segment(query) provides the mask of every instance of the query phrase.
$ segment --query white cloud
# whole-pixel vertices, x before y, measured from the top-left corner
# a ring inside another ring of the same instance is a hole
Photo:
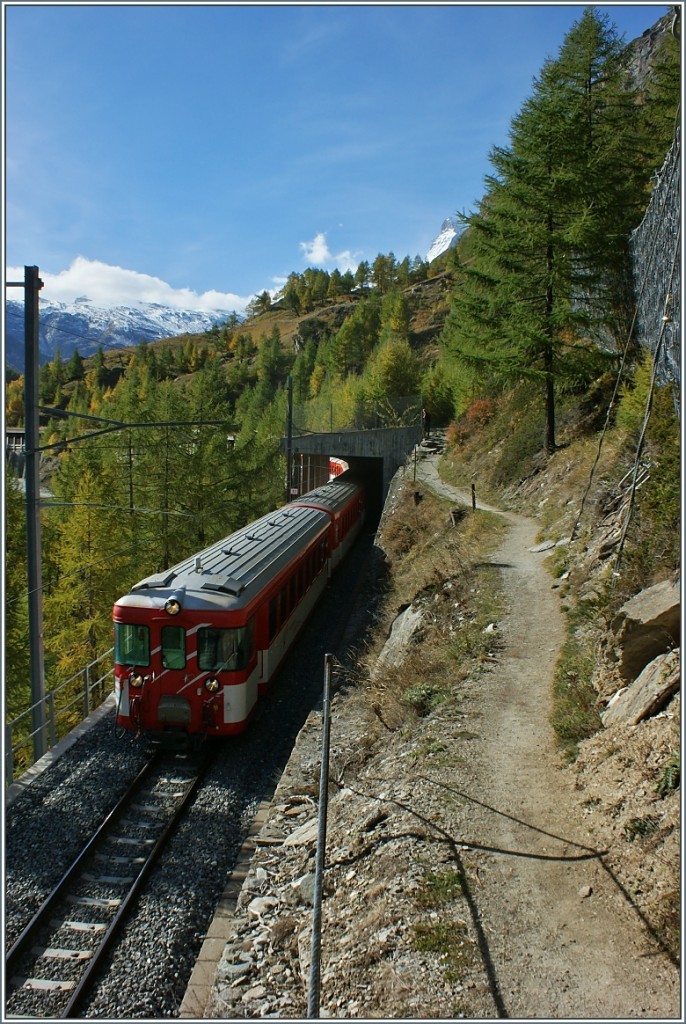
[[[166,307],[205,311],[224,310],[242,312],[251,298],[212,290],[199,294],[187,288],[174,288],[162,279],[78,256],[68,269],[55,274],[39,271],[44,285],[40,293],[41,298],[57,302],[71,302],[80,297],[85,297],[95,306],[109,308],[120,305],[134,306],[146,303],[158,303]],[[24,279],[24,269],[8,267],[6,271],[6,280],[17,281]],[[7,295],[11,298],[20,298],[20,292],[15,297],[13,288]]]
[[[325,233],[319,232],[311,242],[300,242],[299,246],[307,262],[320,265],[331,261],[333,257],[329,250]]]
[[[337,268],[343,272],[356,269],[360,261],[350,250],[345,250],[337,254],[332,254],[328,246],[325,232],[318,232],[310,242],[300,242],[299,246],[308,265],[313,265],[322,269],[326,269],[326,264]]]

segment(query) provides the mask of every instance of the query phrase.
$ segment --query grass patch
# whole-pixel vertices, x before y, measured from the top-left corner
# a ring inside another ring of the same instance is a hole
[[[568,635],[563,647],[556,669],[553,684],[553,709],[551,715],[551,725],[567,759],[572,762],[576,757],[579,743],[595,734],[602,726],[598,705],[598,696],[591,682],[595,659],[592,652],[587,649],[575,632],[576,620],[570,617]]]
[[[637,838],[643,839],[657,831],[659,824],[658,819],[653,816],[649,815],[642,818],[638,817],[631,818],[624,827],[625,834],[629,842],[633,842]]]
[[[435,910],[443,907],[464,895],[463,879],[459,872],[453,869],[440,872],[427,872],[422,885],[416,895],[419,904],[425,909]]]
[[[474,946],[469,937],[466,925],[461,922],[442,921],[442,922],[421,923],[414,926],[414,946],[417,951],[438,954],[444,963],[445,977],[448,982],[458,982],[462,980],[468,968],[472,965],[474,957]]]

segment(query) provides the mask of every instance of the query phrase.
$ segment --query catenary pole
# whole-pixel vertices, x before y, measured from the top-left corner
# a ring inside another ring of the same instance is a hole
[[[46,730],[41,551],[40,502],[39,401],[39,292],[43,284],[39,277],[38,267],[25,265],[25,430],[26,466],[25,475],[28,584],[29,638],[34,759],[38,760],[47,750]]]
[[[289,503],[292,499],[292,438],[293,416],[293,385],[292,376],[289,375],[287,383],[288,404],[287,419],[287,489],[286,502]]]

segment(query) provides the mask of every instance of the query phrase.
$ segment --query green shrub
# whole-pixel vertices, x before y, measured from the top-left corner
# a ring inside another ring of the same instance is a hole
[[[435,685],[428,683],[417,683],[405,690],[403,694],[403,702],[414,710],[418,717],[424,717],[431,713],[432,710],[445,700],[446,695],[444,691]]]
[[[673,750],[667,762],[662,766],[656,790],[657,796],[664,797],[668,793],[678,788],[680,784],[680,754],[679,750]]]

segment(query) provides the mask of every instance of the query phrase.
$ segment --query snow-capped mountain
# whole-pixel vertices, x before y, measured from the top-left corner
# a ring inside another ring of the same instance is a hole
[[[466,226],[455,217],[450,217],[444,219],[440,232],[433,241],[426,255],[426,261],[430,263],[440,255],[456,245],[459,238],[463,233]]]
[[[120,306],[106,309],[94,306],[84,297],[69,303],[39,300],[39,346],[41,363],[50,361],[59,348],[62,357],[68,359],[76,349],[83,358],[93,355],[100,345],[105,350],[185,334],[203,333],[216,324],[225,322],[229,315],[226,311],[205,312],[167,307],[156,303],[143,303],[138,306]],[[9,300],[6,304],[5,329],[5,363],[23,372],[24,358],[24,304]]]

